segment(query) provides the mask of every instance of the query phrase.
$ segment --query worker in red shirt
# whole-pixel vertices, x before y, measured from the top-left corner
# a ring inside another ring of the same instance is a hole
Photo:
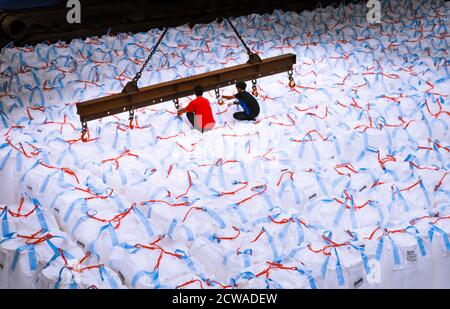
[[[194,88],[194,92],[196,96],[196,99],[192,100],[186,107],[181,109],[176,113],[180,116],[185,113],[186,113],[187,118],[194,128],[198,129],[202,133],[213,128],[215,124],[215,122],[211,108],[210,103],[207,99],[203,97],[204,88],[200,85],[196,85]]]

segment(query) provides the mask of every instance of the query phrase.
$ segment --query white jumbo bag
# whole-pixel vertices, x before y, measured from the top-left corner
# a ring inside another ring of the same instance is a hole
[[[224,253],[220,260],[216,262],[218,266],[216,273],[217,279],[223,281],[227,281],[233,276],[238,273],[243,269],[252,265],[260,261],[254,261],[252,254],[252,250],[247,248],[248,249],[242,249],[236,250],[226,249],[223,251]]]
[[[228,264],[226,268],[224,264],[225,249],[218,243],[214,240],[211,240],[204,237],[197,237],[193,242],[190,249],[191,255],[192,260],[197,263],[202,265],[206,272],[208,277],[216,278],[221,281],[228,279],[230,273],[234,272],[234,267]]]
[[[270,262],[265,263],[257,264],[256,267],[252,267],[255,277],[248,281],[248,283],[244,286],[240,286],[240,288],[277,289],[317,289],[317,281],[311,273],[302,266],[290,263],[282,264]]]
[[[396,284],[401,285],[403,278],[401,268],[400,252],[397,245],[391,245],[392,239],[390,243],[383,235],[379,238],[381,239],[374,238],[366,242],[366,249],[370,257],[374,259],[372,261],[375,272],[373,280],[371,281],[370,288],[395,288]]]
[[[161,285],[157,288],[176,288],[175,283],[180,281],[180,278],[182,278],[189,274],[196,275],[204,278],[208,275],[203,265],[199,263],[196,263],[186,248],[177,244],[176,245],[177,248],[168,249],[171,247],[174,247],[175,245],[169,246],[164,246],[165,250],[172,254],[164,254],[158,269],[159,274],[158,279]]]
[[[385,230],[378,238],[374,238],[366,242],[366,248],[373,260],[376,276],[371,281],[370,288],[420,288],[423,283],[421,280],[426,280],[430,278],[430,273],[429,264],[430,258],[425,239],[412,227],[408,227],[408,229],[404,228]]]
[[[3,211],[0,215],[1,220],[0,257],[0,263],[2,266],[0,271],[1,285],[6,288],[31,288],[33,283],[32,279],[38,275],[41,267],[40,255],[47,256],[51,255],[45,241],[51,235],[47,232],[48,226],[46,222],[50,222],[45,214],[40,207],[34,207],[28,203],[21,203],[20,207],[14,209],[4,206]]]
[[[124,288],[118,276],[102,264],[96,265],[90,265],[86,266],[80,265],[78,260],[72,259],[67,259],[67,264],[63,263],[59,260],[50,264],[42,270],[42,273],[36,278],[36,288],[41,289],[78,289],[101,288],[115,289]]]
[[[27,196],[27,198],[21,198],[19,205],[12,207],[8,207],[8,218],[9,230],[22,233],[23,234],[32,234],[40,230],[46,231],[49,230],[59,230],[59,227],[52,213],[40,204],[38,200],[32,197]]]
[[[391,235],[398,245],[401,252],[401,256],[404,261],[404,279],[400,286],[395,287],[397,288],[425,288],[430,287],[430,283],[432,279],[431,254],[430,247],[428,244],[427,237],[424,237],[414,226],[407,226],[404,233],[398,233]]]
[[[432,281],[432,288],[450,288],[450,225],[449,220],[443,220],[438,223],[430,224],[429,233],[428,231],[431,246],[432,262],[432,272],[433,276]]]
[[[217,212],[213,211],[212,209],[205,206],[201,207],[192,207],[185,211],[185,215],[181,221],[183,225],[194,231],[194,237],[202,235],[211,235],[226,228],[228,223],[223,219],[227,217],[227,213]],[[162,214],[158,208],[158,214]],[[168,217],[167,210],[165,216]]]
[[[6,249],[7,248],[4,249],[0,247],[0,288],[4,289],[8,288],[8,280],[9,274],[11,270],[11,264],[9,260],[9,256],[10,250]],[[5,242],[11,240],[9,239],[13,236],[8,234],[10,234],[8,229],[3,228],[1,229],[2,233],[2,237],[0,240],[0,245]],[[3,221],[4,224],[7,221]]]
[[[272,217],[272,225],[266,224],[264,225],[264,229],[270,232],[273,237],[277,238],[281,242],[282,248],[282,253],[279,255],[289,255],[291,251],[297,248],[303,244],[306,239],[311,239],[314,237],[315,231],[301,218],[298,215],[294,214],[289,217],[290,218],[279,219],[276,217]]]
[[[67,175],[66,175],[61,171],[46,168],[41,166],[37,166],[37,167],[29,171],[24,178],[24,184],[30,188],[30,194],[37,197],[44,204],[50,205],[54,197],[60,193],[66,191],[73,186]]]
[[[291,285],[295,285],[297,280],[297,287],[304,287],[301,275],[293,273],[289,281],[285,280],[282,282],[286,287],[281,286],[279,283],[271,278],[272,273],[278,268],[283,270],[288,269],[291,271],[296,271],[296,267],[293,266],[285,267],[281,264],[268,261],[264,262],[260,262],[254,263],[249,266],[243,268],[239,271],[235,273],[230,273],[228,282],[232,286],[241,289],[248,289],[250,288],[255,289],[278,288],[286,288]],[[282,280],[278,273],[274,276],[276,280]],[[299,273],[303,274],[304,272],[302,267]],[[313,278],[308,271],[308,278]],[[312,285],[315,289],[315,282],[312,282]],[[299,278],[294,279],[295,275]]]
[[[325,274],[324,283],[326,288],[363,288],[367,287],[367,283],[366,276],[368,271],[365,267],[363,258],[358,254],[352,251],[349,245],[344,247],[334,248],[330,251],[331,255],[328,262],[324,261],[323,270]]]
[[[16,157],[13,156],[13,150],[11,150],[6,153],[4,158],[2,154],[0,161],[0,183],[8,183],[19,182],[20,174],[16,172]],[[20,185],[15,185],[13,186],[1,186],[0,191],[0,203],[11,205],[17,204],[19,203]]]
[[[41,270],[58,254],[58,246],[62,246],[72,242],[66,238],[64,234],[58,231],[52,232],[43,229],[31,234],[27,230],[19,231],[16,233],[10,234],[0,246],[4,254],[5,264],[9,266],[8,284],[9,288],[35,288],[36,280],[42,276]]]
[[[165,244],[162,246],[158,240],[153,244],[141,244],[137,245],[133,248],[126,249],[116,245],[109,257],[108,265],[117,273],[126,286],[133,288],[175,288],[174,283],[179,278],[189,274],[203,273],[202,269],[195,265],[192,260],[183,248],[175,249],[171,248]]]
[[[245,235],[247,236],[245,240],[243,239],[241,243],[233,255],[229,256],[228,263],[235,263],[243,265],[246,267],[250,264],[264,263],[267,261],[274,261],[278,262],[282,260],[283,248],[282,242],[263,226],[259,230],[257,225],[253,235],[257,236],[252,240],[248,237],[251,235]],[[258,229],[260,233],[257,233]]]
[[[133,245],[137,243],[143,243],[151,241],[154,237],[149,236],[145,227],[139,219],[134,214],[131,209],[130,215],[122,219],[119,226],[116,221],[105,224],[99,230],[95,239],[91,236],[92,241],[89,242],[89,247],[101,256],[107,259],[109,254],[114,246],[126,244],[127,245]]]
[[[370,276],[373,274],[374,270],[371,264],[369,252],[367,252],[365,239],[360,239],[358,232],[348,230],[344,231],[352,238],[343,244],[347,246],[339,246],[342,257],[345,272],[349,287],[352,288],[369,288],[370,284]],[[372,230],[372,226],[364,226],[357,231],[362,232]]]
[[[48,208],[53,211],[54,215],[58,222],[60,226],[65,226],[64,222],[67,221],[66,217],[69,214],[66,213],[73,211],[73,207],[77,204],[81,204],[83,199],[80,195],[80,192],[77,192],[77,190],[64,190],[53,196],[48,199],[52,201],[44,206]]]
[[[67,265],[59,260],[55,261],[43,268],[41,275],[36,278],[36,288],[41,289],[69,289],[86,288],[80,283],[83,281],[87,281],[86,278],[87,274],[79,273],[70,269],[69,267],[75,267],[77,262],[73,259],[67,259]]]
[[[317,280],[317,285],[321,288],[364,288],[368,287],[367,277],[371,271],[371,267],[369,261],[369,257],[362,242],[356,238],[350,241],[340,241],[339,243],[331,239],[332,235],[331,231],[325,231],[322,235],[322,239],[309,243],[305,243],[296,250],[292,251],[289,257],[302,263],[311,273]]]
[[[96,287],[100,289],[123,289],[128,288],[122,284],[121,280],[117,274],[109,268],[105,266],[102,264],[100,267],[88,270],[94,274],[92,274],[95,279],[94,284],[94,286],[91,285],[87,288],[92,287]]]
[[[322,241],[314,241],[310,243],[305,243],[292,254],[290,254],[290,258],[304,266],[316,280],[317,288],[345,288],[349,280],[346,280],[346,276],[344,272],[344,268],[340,254],[336,255],[335,248],[325,248],[326,244]]]
[[[21,185],[26,191],[44,201],[49,202],[47,199],[75,185],[77,185],[80,180],[76,174],[71,169],[62,170],[63,167],[52,166],[45,163],[40,160],[36,160],[33,164],[29,164],[20,177],[20,181]]]
[[[40,264],[44,265],[42,271],[36,279],[36,288],[123,288],[118,276],[107,267],[98,261],[97,255],[93,254],[88,250],[86,254],[64,233],[58,232],[53,233],[51,238],[46,240],[45,246],[37,246],[37,257]]]
[[[0,260],[3,264],[3,279],[5,280],[7,288],[23,289],[34,288],[33,284],[34,280],[39,273],[42,266],[38,265],[35,249],[33,245],[24,243],[23,239],[15,238],[4,239],[0,244]]]
[[[0,289],[4,289],[8,288],[8,284],[9,268],[7,268],[6,261],[6,255],[4,251],[0,250]]]
[[[153,271],[159,256],[159,251],[141,250],[132,251],[134,250],[126,249],[121,246],[115,246],[109,256],[108,262],[108,266],[116,272],[123,283],[125,285],[130,288],[155,288],[159,283],[156,281],[157,277]]]

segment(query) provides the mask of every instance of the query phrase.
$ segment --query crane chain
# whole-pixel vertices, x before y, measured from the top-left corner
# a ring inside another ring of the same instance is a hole
[[[229,18],[225,18],[232,28],[236,35],[239,39],[245,48],[249,57],[248,63],[252,64],[255,63],[262,62],[262,61],[258,54],[252,52],[243,39],[240,35],[235,27]]]
[[[147,58],[144,62],[142,66],[130,82],[127,83],[122,92],[125,93],[129,93],[133,91],[138,91],[139,89],[137,85],[138,82],[141,77],[144,70],[159,46],[166,33],[168,29],[166,27],[159,39],[155,45]]]

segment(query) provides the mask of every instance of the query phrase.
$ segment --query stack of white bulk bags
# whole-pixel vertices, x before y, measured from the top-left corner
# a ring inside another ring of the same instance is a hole
[[[185,116],[177,117],[171,101],[138,109],[131,125],[125,112],[88,123],[89,139],[85,144],[80,139],[81,127],[75,103],[120,92],[127,81],[137,73],[150,45],[162,34],[157,28],[147,32],[73,40],[69,43],[38,44],[32,48],[6,47],[0,54],[0,287],[63,288],[411,288],[449,287],[449,155],[447,92],[449,80],[445,65],[446,29],[441,21],[450,9],[443,1],[425,2],[416,9],[417,20],[406,19],[407,0],[389,0],[391,11],[385,21],[392,40],[386,40],[379,28],[370,26],[363,16],[368,12],[364,4],[323,8],[299,13],[275,11],[271,14],[242,16],[233,20],[240,33],[245,33],[252,50],[264,58],[295,52],[297,61],[293,68],[294,88],[289,87],[286,73],[259,78],[256,85],[261,113],[255,121],[240,122],[232,114],[243,109],[239,106],[218,105],[213,90],[203,94],[210,102],[217,126],[205,134],[193,129]],[[245,63],[247,56],[228,23],[213,23],[191,27],[184,25],[170,30],[139,81],[141,87]],[[227,96],[236,92],[235,84],[218,90]],[[195,96],[179,99],[184,108]],[[427,34],[418,42],[420,31]]]

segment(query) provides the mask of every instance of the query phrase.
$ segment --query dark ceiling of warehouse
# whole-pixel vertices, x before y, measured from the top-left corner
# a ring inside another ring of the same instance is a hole
[[[324,7],[331,4],[337,5],[345,0],[307,0],[303,1],[295,0],[218,0],[214,1],[208,0],[185,1],[175,0],[156,1],[152,0],[130,0],[126,1],[112,0],[98,0],[80,1],[81,23],[71,23],[67,22],[67,14],[71,7],[67,8],[68,0],[36,0],[10,1],[0,0],[0,48],[10,44],[20,46],[44,42],[69,41],[75,38],[85,38],[89,36],[99,36],[109,33],[130,32],[134,33],[155,28],[179,26],[183,24],[208,23],[218,18],[243,16],[254,13],[262,14],[271,13],[276,9],[295,11],[310,10],[320,6]]]

